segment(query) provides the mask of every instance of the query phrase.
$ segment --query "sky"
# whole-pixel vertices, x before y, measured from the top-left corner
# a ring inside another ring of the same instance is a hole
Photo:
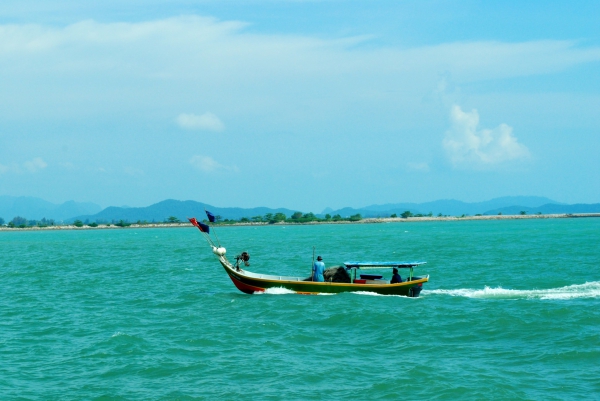
[[[596,1],[343,1],[222,1],[151,0],[59,1],[5,0],[0,13],[0,195],[36,196],[58,204],[70,200],[109,206],[145,206],[167,199],[194,200],[222,207],[280,207],[319,213],[325,208],[450,199],[475,202],[503,196],[544,196],[564,203],[599,203],[600,193],[600,3]]]

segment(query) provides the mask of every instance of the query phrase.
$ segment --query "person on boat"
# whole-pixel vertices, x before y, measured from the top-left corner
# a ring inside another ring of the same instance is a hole
[[[393,268],[393,274],[390,284],[401,283],[402,283],[402,279],[400,275],[398,274],[398,270],[397,268]]]
[[[318,255],[316,263],[315,261],[312,268],[313,272],[313,276],[312,274],[313,281],[318,282],[324,282],[324,276],[323,276],[325,269],[325,265],[322,261],[322,257]]]

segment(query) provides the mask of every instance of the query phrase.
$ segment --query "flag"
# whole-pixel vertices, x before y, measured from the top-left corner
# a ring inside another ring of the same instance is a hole
[[[210,212],[206,210],[205,211],[209,221],[211,222],[215,222],[215,220],[216,220],[214,215]]]
[[[199,224],[196,218],[192,217],[194,218],[189,218],[187,219],[191,222],[190,223],[199,228]]]
[[[209,233],[210,229],[211,228],[207,225],[200,222],[198,222],[198,227],[200,231],[207,233]]]

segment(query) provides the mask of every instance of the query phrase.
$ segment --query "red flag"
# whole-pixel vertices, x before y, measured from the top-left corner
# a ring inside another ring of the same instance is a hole
[[[188,220],[202,232],[209,233],[210,231],[210,230],[209,226],[200,222],[198,222],[196,218],[188,218]]]

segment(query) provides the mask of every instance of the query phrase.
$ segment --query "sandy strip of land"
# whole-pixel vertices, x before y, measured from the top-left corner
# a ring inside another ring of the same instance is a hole
[[[572,218],[600,217],[600,213],[581,213],[579,214],[557,214],[535,215],[502,215],[468,216],[461,217],[453,216],[444,216],[440,217],[434,216],[399,218],[366,218],[359,221],[340,221],[336,222],[332,221],[322,222],[295,223],[281,222],[274,225],[294,225],[299,224],[308,225],[331,224],[359,224],[390,223],[456,221],[489,220],[510,220]],[[134,224],[124,227],[116,226],[112,224],[109,226],[102,224],[95,227],[90,227],[86,225],[79,227],[71,225],[62,225],[42,227],[11,228],[6,226],[0,227],[0,231],[18,231],[71,230],[109,230],[129,228],[165,228],[192,227],[191,223],[185,223],[173,223],[157,224],[153,223],[145,224]],[[217,224],[218,227],[243,226],[259,226],[270,225],[266,222],[237,222],[232,224]]]

